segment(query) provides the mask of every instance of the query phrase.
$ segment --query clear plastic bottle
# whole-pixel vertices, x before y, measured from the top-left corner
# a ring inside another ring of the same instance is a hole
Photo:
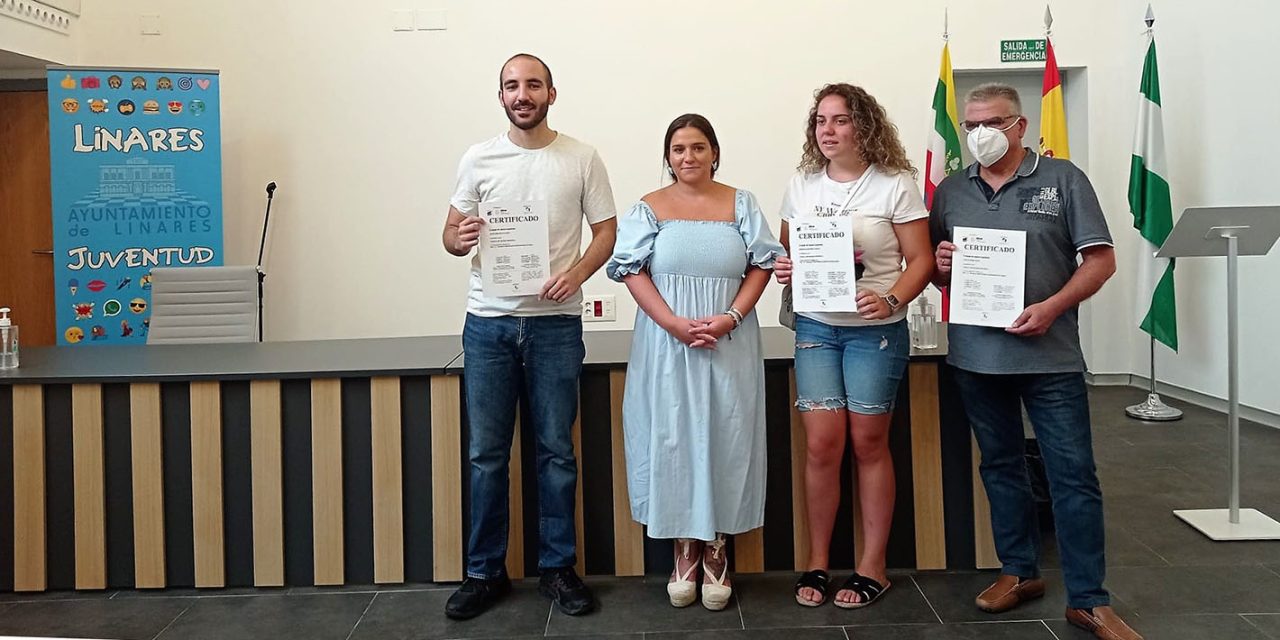
[[[10,309],[6,307],[0,309],[0,370],[13,369],[17,368],[19,364],[19,352],[18,327],[14,325],[9,317]]]
[[[931,305],[926,296],[921,295],[918,299],[910,318],[911,344],[915,349],[932,349],[937,348],[939,327],[935,306]]]

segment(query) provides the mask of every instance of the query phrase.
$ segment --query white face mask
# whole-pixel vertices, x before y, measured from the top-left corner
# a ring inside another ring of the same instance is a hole
[[[976,160],[984,167],[988,167],[1003,158],[1009,148],[1009,142],[1004,133],[1018,124],[1020,117],[1008,126],[1002,129],[990,128],[984,125],[980,125],[972,131],[968,133],[967,142],[968,147]]]

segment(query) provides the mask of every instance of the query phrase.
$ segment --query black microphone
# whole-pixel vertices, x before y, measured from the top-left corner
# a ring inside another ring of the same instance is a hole
[[[269,218],[273,196],[277,186],[273,180],[266,185],[267,201],[264,223],[257,263],[258,287],[258,341],[263,342],[263,300],[265,273],[262,268],[262,263],[265,247],[265,241],[268,230]]]

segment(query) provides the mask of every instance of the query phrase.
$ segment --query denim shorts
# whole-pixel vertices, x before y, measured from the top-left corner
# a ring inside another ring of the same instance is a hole
[[[884,325],[862,326],[833,326],[802,316],[797,316],[795,359],[798,409],[803,412],[818,409],[846,409],[857,414],[872,415],[884,414],[891,411],[909,359],[910,339],[906,320]]]

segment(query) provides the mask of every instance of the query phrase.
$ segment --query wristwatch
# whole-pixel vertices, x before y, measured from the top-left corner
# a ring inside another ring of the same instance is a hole
[[[901,307],[901,303],[895,295],[890,293],[882,297],[890,308],[891,312],[895,312]]]

